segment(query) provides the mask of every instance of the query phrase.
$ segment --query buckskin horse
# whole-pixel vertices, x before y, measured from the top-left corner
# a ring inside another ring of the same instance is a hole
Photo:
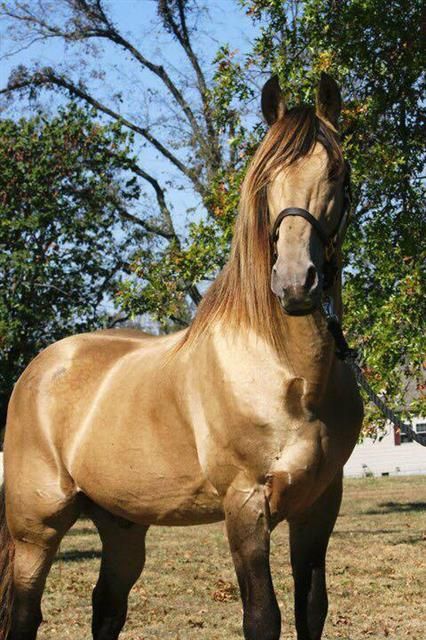
[[[342,488],[342,469],[358,438],[363,412],[356,382],[349,368],[338,358],[320,306],[324,291],[333,297],[337,311],[341,315],[341,244],[347,220],[348,168],[343,158],[337,128],[341,104],[340,92],[333,79],[323,73],[318,87],[315,107],[300,105],[288,110],[275,77],[268,81],[262,91],[262,111],[270,128],[251,162],[242,189],[240,205],[229,262],[205,295],[191,327],[184,331],[158,338],[133,330],[108,330],[66,338],[47,348],[33,360],[17,382],[9,406],[4,449],[5,479],[2,501],[2,637],[11,640],[35,640],[41,619],[41,599],[48,572],[62,537],[84,511],[93,519],[103,544],[100,575],[93,592],[92,632],[94,640],[116,640],[126,619],[128,593],[143,570],[145,556],[144,538],[150,525],[192,525],[224,520],[243,602],[243,627],[245,640],[279,640],[282,619],[274,591],[269,564],[270,532],[285,518],[289,523],[291,564],[294,578],[297,639],[320,640],[327,612],[325,565],[326,548],[339,510]]]

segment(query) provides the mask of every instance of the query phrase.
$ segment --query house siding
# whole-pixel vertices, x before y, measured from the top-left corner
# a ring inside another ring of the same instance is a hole
[[[370,438],[365,438],[363,442],[357,445],[344,468],[344,475],[348,477],[360,477],[370,473],[376,476],[384,474],[395,475],[426,474],[426,448],[415,442],[408,442],[395,445],[395,439],[393,427],[389,426],[384,437],[381,441],[375,441]]]

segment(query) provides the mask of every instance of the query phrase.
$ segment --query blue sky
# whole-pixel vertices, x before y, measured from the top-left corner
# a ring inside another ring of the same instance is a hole
[[[214,0],[214,2],[205,2],[209,13],[200,21],[199,28],[203,54],[210,58],[213,57],[219,45],[227,42],[243,51],[247,49],[249,41],[256,34],[251,21],[237,0]],[[105,0],[105,5],[113,19],[123,33],[139,44],[143,41],[144,51],[161,52],[165,47],[165,52],[178,51],[177,47],[170,44],[166,38],[159,36],[157,9],[157,0]],[[18,64],[27,64],[38,61],[44,64],[56,63],[66,58],[66,49],[57,39],[52,39],[46,44],[37,41],[30,47],[7,59],[3,58],[0,68],[0,82],[4,85],[11,69]],[[19,45],[12,46],[6,35],[7,20],[0,18],[0,57],[12,49],[20,49]],[[116,63],[114,56],[106,52],[106,60],[112,64]]]
[[[113,106],[123,114],[138,118],[143,125],[155,121],[156,113],[147,100],[147,88],[159,86],[159,81],[148,71],[141,71],[141,67],[111,44],[102,42],[96,55],[96,68],[105,70],[105,78],[89,80],[93,95],[107,102],[119,89],[123,89],[123,101],[113,100]],[[167,69],[171,63],[175,75],[180,73],[185,63],[184,55],[179,46],[161,29],[156,11],[157,0],[106,0],[105,4],[119,30],[145,54],[156,63],[163,62]],[[255,34],[255,30],[250,19],[236,0],[217,0],[205,3],[209,11],[199,20],[197,37],[194,41],[194,47],[209,67],[220,45],[227,43],[242,53],[248,50]],[[93,67],[85,68],[81,53],[81,44],[65,46],[59,39],[50,39],[47,43],[35,42],[27,48],[25,43],[12,43],[7,34],[7,23],[3,18],[0,22],[0,86],[5,86],[11,70],[19,64],[30,66],[36,64],[73,68],[70,74],[74,79],[87,76]],[[188,220],[186,209],[191,208],[201,209],[189,186],[179,190],[169,190],[168,195],[175,207],[177,228],[182,232]],[[160,157],[150,146],[138,148],[141,165],[162,181],[173,179],[173,170],[164,158]],[[22,100],[3,111],[3,116],[15,117],[28,114],[28,102]],[[51,93],[44,93],[43,105],[53,113],[62,99]],[[54,3],[57,10],[51,18],[61,24],[60,3]],[[7,52],[23,49],[6,58]]]

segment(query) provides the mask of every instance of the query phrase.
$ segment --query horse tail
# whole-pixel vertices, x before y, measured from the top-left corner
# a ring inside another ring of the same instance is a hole
[[[0,640],[6,640],[10,629],[13,603],[13,578],[14,544],[6,520],[5,490],[3,485],[0,489]]]

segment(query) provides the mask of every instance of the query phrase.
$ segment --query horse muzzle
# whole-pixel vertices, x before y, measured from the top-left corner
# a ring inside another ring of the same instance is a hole
[[[321,298],[322,286],[322,279],[315,266],[311,263],[306,270],[300,275],[282,272],[274,265],[271,276],[271,288],[273,292],[279,299],[284,312],[290,315],[298,316],[307,315],[316,310],[319,306]]]

